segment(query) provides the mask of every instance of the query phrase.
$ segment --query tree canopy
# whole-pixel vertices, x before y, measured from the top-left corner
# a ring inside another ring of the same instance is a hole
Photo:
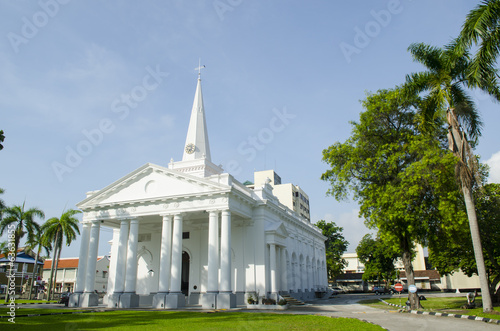
[[[487,184],[481,189],[475,190],[475,198],[477,210],[477,214],[486,269],[488,274],[490,293],[498,292],[494,296],[498,302],[500,294],[500,289],[496,290],[496,286],[500,283],[500,184]],[[429,261],[442,275],[451,274],[459,268],[469,277],[478,272],[472,244],[472,237],[466,225],[453,227],[436,232],[436,239],[429,243]]]
[[[322,234],[328,239],[325,242],[326,258],[328,279],[333,279],[337,276],[342,273],[347,264],[346,260],[341,257],[345,252],[349,243],[345,239],[342,233],[343,228],[336,225],[335,222],[328,222],[321,220],[316,223],[316,226],[322,230]]]
[[[373,280],[390,280],[394,279],[396,275],[394,263],[398,256],[398,253],[393,250],[378,238],[373,239],[371,234],[366,234],[359,243],[356,249],[356,252],[359,259],[364,265],[365,267],[362,279],[366,281]]]
[[[417,97],[408,98],[407,94],[398,89],[392,90],[381,90],[374,94],[369,94],[362,103],[365,111],[361,113],[359,123],[351,123],[353,127],[350,138],[343,143],[338,142],[323,151],[323,160],[331,167],[320,177],[331,184],[327,193],[340,200],[347,197],[348,192],[352,192],[354,199],[360,203],[360,216],[365,217],[365,223],[369,228],[376,229],[381,240],[399,253],[403,261],[410,285],[414,283],[411,259],[416,241],[425,247],[436,228],[456,221],[456,217],[459,207],[457,200],[461,197],[454,174],[454,169],[457,159],[447,151],[446,135],[439,124],[434,130],[434,136],[422,135],[418,107],[422,101]],[[411,300],[413,305],[418,305],[417,298]]]

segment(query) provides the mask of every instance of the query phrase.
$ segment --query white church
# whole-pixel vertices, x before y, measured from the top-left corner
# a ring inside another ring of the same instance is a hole
[[[98,296],[94,291],[99,236],[101,227],[113,228],[113,234],[107,292],[104,302],[110,307],[123,308],[146,306],[162,309],[173,309],[192,305],[210,309],[233,308],[239,305],[245,305],[249,296],[279,299],[279,295],[290,295],[298,299],[312,299],[317,291],[326,291],[328,285],[326,269],[325,238],[309,218],[309,200],[300,187],[290,184],[281,184],[281,178],[272,170],[255,173],[255,182],[242,184],[216,164],[212,163],[204,109],[200,76],[197,85],[182,160],[177,162],[171,161],[167,167],[148,163],[100,190],[88,192],[86,198],[76,206],[83,211],[81,239],[76,285],[70,300],[71,307],[88,307],[98,305]]]

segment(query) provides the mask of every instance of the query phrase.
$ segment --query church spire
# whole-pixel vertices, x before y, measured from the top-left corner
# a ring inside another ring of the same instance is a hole
[[[198,77],[196,90],[184,149],[182,161],[175,162],[171,161],[168,168],[174,170],[203,178],[224,173],[222,167],[212,163],[211,158],[208,136],[202,92],[201,83],[201,69],[205,67],[200,65],[196,70],[198,70]]]
[[[200,65],[197,69],[198,71],[198,80],[192,109],[191,116],[185,143],[183,156],[182,160],[184,161],[201,159],[205,159],[210,162],[211,160],[210,150],[205,115],[201,84],[201,69],[205,67]]]

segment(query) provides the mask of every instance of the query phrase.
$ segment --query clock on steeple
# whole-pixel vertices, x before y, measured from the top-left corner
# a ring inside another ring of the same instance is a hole
[[[185,151],[187,154],[191,154],[195,152],[196,146],[192,143],[190,143],[185,146]]]

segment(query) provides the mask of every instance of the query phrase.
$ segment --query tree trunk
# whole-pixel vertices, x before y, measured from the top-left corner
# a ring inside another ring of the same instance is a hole
[[[63,247],[59,247],[57,257],[57,259],[55,263],[55,270],[53,286],[53,294],[55,294],[57,279],[58,262],[59,262],[61,252],[62,248]]]
[[[37,253],[35,259],[35,263],[33,268],[32,279],[32,280],[29,292],[28,299],[29,301],[31,298],[35,280],[36,272],[38,268],[38,258],[40,253],[41,247],[40,243],[38,246]]]
[[[486,272],[484,261],[482,245],[481,244],[479,229],[476,215],[475,206],[472,196],[471,191],[462,177],[462,189],[464,194],[464,198],[468,216],[476,263],[480,282],[483,307],[483,312],[487,313],[492,311],[492,302],[489,290],[488,279]]]
[[[415,285],[414,271],[413,268],[411,258],[411,253],[409,249],[405,249],[403,252],[402,257],[403,263],[406,273],[407,281],[407,285]],[[413,293],[407,292],[409,293],[410,305],[411,310],[415,310],[421,307],[418,295],[417,293]]]
[[[54,247],[52,263],[51,267],[51,271],[49,279],[48,290],[48,295],[47,300],[51,300],[52,294],[52,287],[54,272],[56,255],[57,251],[57,239]]]

